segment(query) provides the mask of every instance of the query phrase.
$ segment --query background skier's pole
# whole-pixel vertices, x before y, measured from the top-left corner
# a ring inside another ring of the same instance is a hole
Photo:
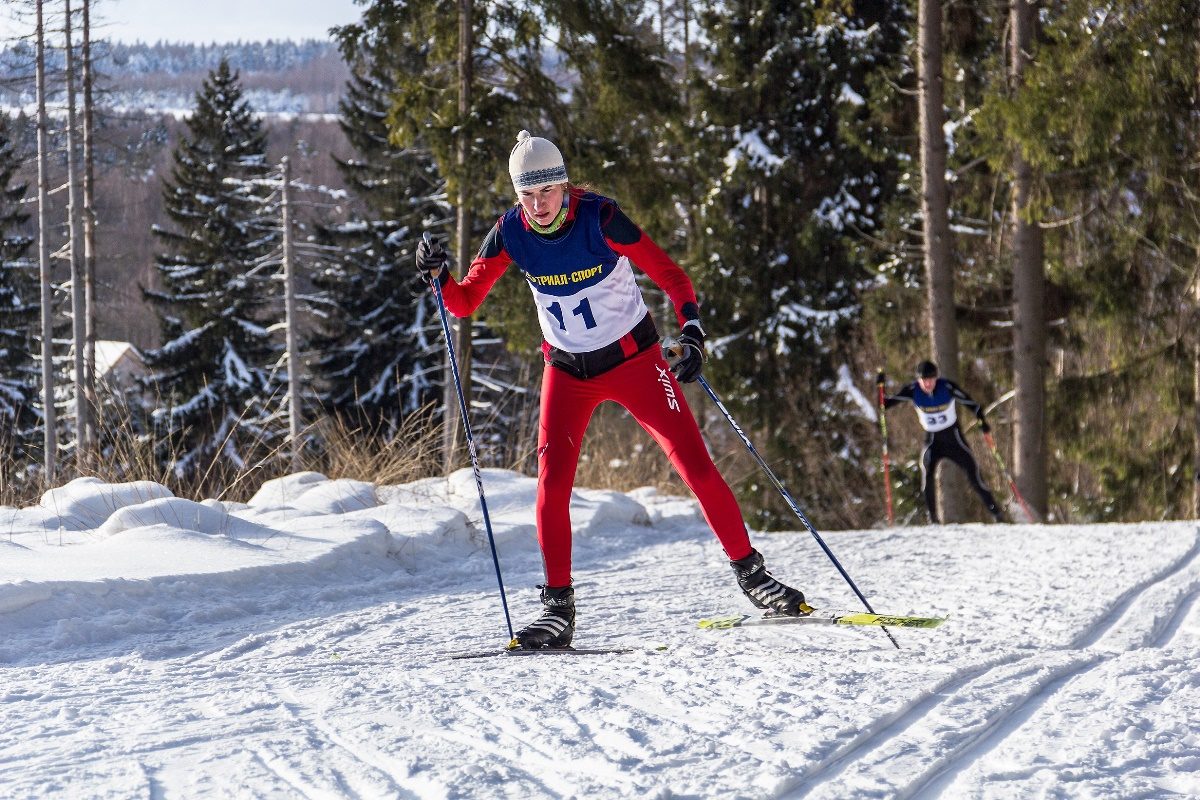
[[[463,392],[446,309],[439,280],[431,274],[430,283],[434,290],[437,301],[449,359],[458,397],[461,415],[480,502],[484,524],[490,547],[499,588],[501,601],[510,640],[510,647],[514,646],[516,641],[507,604],[498,556],[488,510],[466,402]],[[428,232],[423,232],[423,239],[432,248],[441,249]]]
[[[889,526],[894,526],[894,514],[892,490],[890,478],[890,462],[888,436],[886,424],[885,407],[885,382],[881,371],[877,380],[878,394],[879,418],[882,435],[882,460],[885,489],[887,521]]]
[[[1014,480],[1009,473],[990,432],[983,434],[984,439],[992,453],[1002,475],[1008,482],[1011,492],[1023,509],[1030,523],[1039,521],[1033,514],[1029,508],[1018,490]]]
[[[787,490],[757,451],[749,439],[736,422],[717,395],[703,376],[699,376],[698,380],[752,455],[791,508],[820,546],[861,601],[868,613],[875,614],[870,604],[830,549],[800,509]],[[881,626],[883,630],[895,647],[899,649],[898,643],[887,628]],[[670,348],[670,344],[664,343],[664,347]]]

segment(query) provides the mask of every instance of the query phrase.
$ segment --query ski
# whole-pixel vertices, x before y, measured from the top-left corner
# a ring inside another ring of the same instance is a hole
[[[520,648],[483,651],[451,655],[452,660],[472,659],[494,657],[549,655],[608,655],[635,652],[637,648],[580,648],[567,647],[563,648],[521,649]]]
[[[701,629],[712,630],[761,625],[795,624],[873,625],[918,628],[935,628],[942,624],[946,618],[874,614],[868,613],[818,614],[801,617],[768,614],[758,617],[742,614],[738,614],[699,620],[698,625]]]

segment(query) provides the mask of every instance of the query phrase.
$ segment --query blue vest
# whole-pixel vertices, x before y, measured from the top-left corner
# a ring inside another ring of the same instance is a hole
[[[926,431],[935,432],[949,428],[957,422],[956,402],[949,385],[945,379],[938,377],[932,393],[928,394],[921,389],[918,381],[914,383],[912,398],[921,425]]]
[[[547,238],[525,227],[520,206],[512,208],[501,218],[500,228],[504,249],[522,271],[537,304],[539,324],[544,337],[551,346],[572,353],[590,352],[611,344],[630,332],[648,313],[628,258],[615,252],[605,239],[601,228],[600,209],[607,198],[587,192],[576,202],[575,215],[568,229],[558,238]]]
[[[556,238],[547,238],[526,228],[519,204],[506,212],[501,221],[501,232],[505,249],[522,271],[535,292],[558,296],[569,296],[598,283],[614,269],[619,257],[608,244],[601,231],[599,210],[602,201],[607,199],[593,193],[586,193],[578,201],[574,218],[565,234]]]

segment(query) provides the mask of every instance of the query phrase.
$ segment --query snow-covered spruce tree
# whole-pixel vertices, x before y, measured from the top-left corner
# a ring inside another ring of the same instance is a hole
[[[352,72],[340,105],[341,127],[354,151],[352,157],[335,159],[347,186],[356,199],[355,210],[348,222],[319,228],[318,240],[335,248],[336,256],[311,276],[319,297],[312,307],[321,323],[305,348],[315,353],[313,368],[322,385],[320,397],[323,407],[354,422],[393,430],[404,416],[440,397],[441,356],[424,339],[425,322],[434,314],[431,295],[416,284],[412,267],[412,250],[426,221],[441,216],[440,193],[444,186],[429,155],[415,148],[400,148],[389,143],[386,119],[398,70],[405,68],[407,50],[400,43],[350,27],[342,30],[341,46]]]
[[[33,406],[38,398],[39,369],[34,359],[39,312],[37,264],[28,257],[32,239],[18,230],[30,216],[21,206],[29,187],[27,183],[15,180],[21,159],[15,148],[13,126],[6,115],[0,113],[0,429],[0,437],[8,440],[0,445],[14,448],[18,453],[24,449],[26,435],[38,420]]]
[[[264,425],[271,409],[278,404],[269,373],[281,350],[266,329],[266,314],[277,291],[269,282],[270,272],[262,263],[278,239],[278,222],[263,201],[269,190],[254,182],[267,176],[265,133],[242,94],[237,75],[224,60],[202,83],[184,140],[175,148],[173,173],[164,185],[164,205],[172,225],[153,229],[164,247],[156,262],[162,288],[142,290],[158,312],[165,344],[145,354],[161,404],[154,417],[177,475],[189,475],[219,452],[241,465],[249,448],[269,440],[277,431]]]
[[[734,408],[740,411],[771,453],[788,453],[780,462],[784,481],[804,493],[813,512],[845,514],[849,507],[842,499],[857,492],[876,453],[855,446],[855,433],[867,420],[839,384],[841,366],[852,363],[851,342],[860,313],[859,294],[868,278],[862,233],[872,233],[890,184],[889,170],[855,142],[867,76],[894,55],[896,27],[903,18],[900,3],[874,3],[869,14],[835,14],[822,2],[732,2],[703,17],[711,66],[695,101],[702,146],[715,167],[701,207],[692,269],[716,357],[707,368]],[[753,479],[744,487],[762,510],[759,525],[772,525],[781,515],[796,524],[765,482]],[[824,485],[813,479],[826,474]]]

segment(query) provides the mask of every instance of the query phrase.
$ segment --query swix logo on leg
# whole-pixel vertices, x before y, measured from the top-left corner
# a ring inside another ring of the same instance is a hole
[[[667,401],[668,406],[671,410],[680,411],[680,405],[675,393],[669,373],[662,366],[656,365],[658,373],[658,382],[663,386]]]

